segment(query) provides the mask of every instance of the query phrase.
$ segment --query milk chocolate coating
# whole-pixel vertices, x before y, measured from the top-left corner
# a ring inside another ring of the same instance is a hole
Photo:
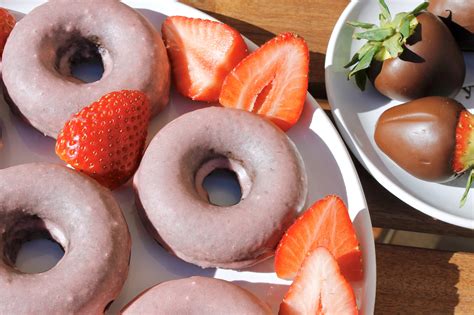
[[[102,314],[106,306],[118,296],[128,274],[131,241],[126,222],[118,205],[110,192],[91,179],[63,166],[39,163],[33,163],[7,168],[0,171],[0,314]],[[54,268],[42,273],[30,274],[22,272],[15,268],[15,260],[22,243],[33,238],[49,238],[57,242],[64,250],[64,255]]]
[[[143,292],[125,307],[121,312],[123,315],[144,314],[166,315],[171,314],[179,314],[194,315],[205,314],[209,315],[236,314],[268,315],[272,314],[269,307],[250,292],[238,286],[223,280],[195,276],[193,277],[165,282],[155,286]]]
[[[456,40],[463,50],[474,50],[474,1],[470,0],[430,0],[430,4],[428,10],[442,19],[451,31]]]
[[[419,24],[414,33],[408,40],[404,51],[399,57],[386,60],[382,63],[374,62],[368,73],[369,77],[378,91],[389,98],[401,101],[408,101],[427,96],[439,96],[454,97],[462,87],[465,76],[465,65],[462,53],[449,30],[437,16],[425,11],[417,16]]]
[[[157,30],[138,12],[117,0],[74,0],[52,0],[36,8],[18,22],[9,37],[3,53],[3,79],[12,103],[16,105],[28,122],[47,136],[55,137],[71,116],[109,92],[125,89],[141,90],[148,95],[154,115],[168,103],[170,82],[169,64],[165,47]],[[104,73],[100,80],[90,83],[85,83],[71,76],[71,64],[89,56],[100,53],[104,67]]]
[[[456,140],[456,127],[459,116],[464,107],[453,99],[441,97],[427,97],[390,108],[383,113],[377,123],[375,133],[375,141],[382,151],[401,167],[414,176],[427,181],[441,182],[449,180],[454,176],[452,165]]]
[[[164,127],[153,139],[146,151],[134,179],[140,216],[151,235],[170,251],[185,261],[204,267],[245,268],[273,255],[275,248],[284,232],[294,220],[296,212],[303,209],[307,192],[307,180],[302,159],[295,146],[285,133],[268,121],[254,114],[240,110],[217,107],[211,107],[191,112],[181,116]],[[210,204],[202,186],[202,181],[214,168],[226,168],[235,171],[241,185],[242,199],[238,204],[228,207],[222,207]]]

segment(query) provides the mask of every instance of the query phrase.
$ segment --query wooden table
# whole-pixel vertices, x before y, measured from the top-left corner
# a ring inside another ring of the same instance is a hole
[[[474,253],[440,251],[401,246],[396,246],[376,243],[377,263],[377,293],[375,310],[376,314],[474,314]],[[248,1],[226,0],[184,0],[183,2],[197,8],[234,27],[251,40],[260,45],[279,33],[289,31],[294,32],[304,37],[308,43],[311,53],[311,62],[309,91],[326,110],[331,109],[326,98],[324,79],[324,61],[326,49],[331,32],[340,14],[349,2],[348,0],[280,0],[268,1],[262,0]],[[421,213],[399,200],[377,183],[354,158],[365,193],[375,232],[379,228],[468,237],[474,242],[474,231],[453,226],[433,219]]]

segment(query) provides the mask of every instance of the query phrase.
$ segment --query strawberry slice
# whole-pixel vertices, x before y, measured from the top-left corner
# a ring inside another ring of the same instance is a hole
[[[305,257],[308,252],[320,246],[326,247],[336,259],[344,276],[350,281],[357,281],[363,278],[361,255],[356,235],[346,207],[343,202],[338,196],[330,195],[316,202],[301,216],[296,221],[288,230],[281,240],[277,248],[275,256],[275,271],[280,278],[291,279],[295,276]]]
[[[341,273],[337,262],[328,250],[323,247],[319,247],[308,254],[295,279],[280,306],[279,315],[321,314],[358,314],[357,306],[353,289]]]
[[[223,23],[200,19],[177,16],[171,16],[166,19],[162,26],[162,34],[171,61],[176,87],[181,94],[194,100],[213,102],[218,101],[223,81],[229,72],[248,54],[246,44],[238,31]]]
[[[58,156],[77,170],[90,176],[106,187],[113,189],[125,183],[134,173],[137,169],[144,150],[148,124],[150,117],[150,105],[147,97],[143,92],[123,90],[106,94],[97,101],[86,107],[76,114],[67,122],[58,136],[55,149]]]
[[[222,106],[241,109],[258,114],[271,120],[285,131],[292,127],[298,120],[302,112],[306,96],[308,84],[309,58],[309,51],[306,43],[302,38],[290,33],[284,33],[273,38],[247,57],[237,65],[225,79],[219,99]]]
[[[9,13],[9,11],[3,8],[0,8],[0,60],[3,53],[3,50],[6,43],[8,37],[12,30],[15,25],[16,21],[14,17]]]

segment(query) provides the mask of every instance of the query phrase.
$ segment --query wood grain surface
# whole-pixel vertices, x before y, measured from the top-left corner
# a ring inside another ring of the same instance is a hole
[[[376,246],[377,256],[377,289],[375,314],[474,314],[474,253],[456,253],[379,244]]]
[[[461,252],[457,253],[397,246],[376,244],[377,262],[377,285],[376,314],[474,314],[474,254]],[[324,109],[330,109],[326,96],[324,82],[324,61],[326,49],[331,32],[339,16],[349,1],[345,0],[286,0],[266,1],[262,0],[248,1],[222,0],[184,0],[183,2],[197,8],[234,27],[259,46],[280,32],[294,32],[304,37],[308,43],[311,53],[310,78],[309,91]],[[447,235],[470,237],[474,239],[474,231],[457,227],[432,219],[402,202],[377,183],[357,161],[353,159],[359,174],[366,196],[372,221],[374,227]]]

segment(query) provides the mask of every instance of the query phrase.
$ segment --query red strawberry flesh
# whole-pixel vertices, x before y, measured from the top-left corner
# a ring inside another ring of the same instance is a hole
[[[318,247],[312,251],[307,255],[290,288],[280,306],[279,315],[318,314],[358,314],[357,306],[353,289],[341,273],[337,262],[328,250],[323,247]]]
[[[343,202],[338,196],[330,195],[314,203],[304,214],[300,216],[284,235],[277,248],[275,258],[275,270],[279,278],[292,279],[296,274],[308,252],[320,246],[327,247],[338,262],[342,272],[349,281],[360,281],[363,277],[361,255],[356,235],[346,207]]]
[[[460,115],[456,129],[456,144],[454,157],[453,162],[453,168],[456,173],[461,173],[474,166],[474,115],[470,113],[466,110],[463,110]]]
[[[175,84],[180,93],[194,100],[213,102],[218,100],[224,78],[247,54],[247,47],[239,32],[225,24],[213,21],[179,16],[173,16],[166,19],[162,26],[162,32],[172,66]]]
[[[474,115],[465,110],[463,110],[460,115],[456,129],[456,142],[453,163],[453,169],[456,173],[460,174],[474,167]],[[474,180],[474,169],[471,169],[466,185],[466,188],[460,202],[460,206],[463,207],[467,200],[468,194]]]
[[[2,55],[4,47],[6,43],[7,39],[13,28],[16,22],[14,17],[5,9],[4,8],[0,8],[0,59]]]
[[[57,138],[56,147],[56,154],[63,160],[78,170],[94,178],[105,186],[113,189],[125,183],[133,174],[136,170],[144,150],[148,124],[150,117],[150,106],[147,96],[139,91],[124,91],[108,93],[98,101],[86,107],[76,114],[67,122]]]
[[[224,81],[219,101],[224,107],[236,108],[256,113],[272,121],[285,131],[292,127],[299,119],[303,109],[308,85],[309,57],[309,51],[304,39],[291,33],[286,33],[277,36],[266,43],[239,63],[229,74]]]

